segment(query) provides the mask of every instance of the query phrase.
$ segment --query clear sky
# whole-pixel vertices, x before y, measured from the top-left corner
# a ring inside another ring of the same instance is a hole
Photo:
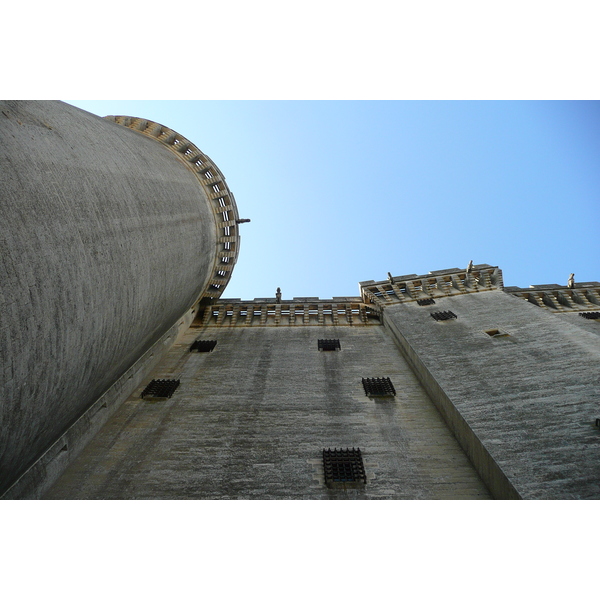
[[[358,281],[386,279],[388,270],[394,275],[421,274],[440,269],[466,266],[470,260],[502,267],[505,285],[566,284],[569,274],[574,271],[576,282],[600,280],[600,102],[590,101],[68,101],[99,116],[121,114],[151,119],[180,132],[216,162],[235,197],[241,217],[252,221],[240,227],[242,237],[239,260],[223,297],[271,297],[280,285],[284,299],[296,296],[332,297],[358,294]]]

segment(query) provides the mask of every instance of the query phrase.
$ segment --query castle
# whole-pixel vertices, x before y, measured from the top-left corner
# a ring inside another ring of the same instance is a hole
[[[166,126],[139,118],[116,116],[103,119],[62,103],[3,102],[0,126],[3,220],[1,332],[2,374],[0,489],[3,498],[172,499],[579,499],[599,497],[600,419],[597,367],[600,350],[600,282],[576,282],[520,288],[504,286],[500,267],[482,264],[360,282],[357,297],[287,297],[278,289],[272,297],[247,300],[222,297],[239,253],[241,219],[234,198],[217,166],[194,144]]]

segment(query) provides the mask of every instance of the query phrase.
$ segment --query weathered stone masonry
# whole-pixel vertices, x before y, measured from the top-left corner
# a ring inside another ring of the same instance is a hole
[[[598,386],[600,349],[597,338],[600,322],[582,318],[579,313],[599,310],[599,282],[577,283],[573,289],[556,285],[502,289],[502,272],[496,267],[477,265],[470,274],[458,269],[434,272],[428,276],[394,278],[393,282],[362,282],[363,296],[377,303],[383,310],[383,322],[494,496],[500,498],[600,498],[598,467],[600,456],[600,435],[595,423],[600,408]],[[431,310],[449,310],[457,315],[456,320],[437,322],[430,318]],[[435,305],[420,306],[416,301],[425,298],[434,298]]]
[[[600,498],[600,426],[600,282],[504,288],[501,269],[487,264],[360,282],[360,297],[283,299],[279,288],[274,298],[222,299],[239,251],[239,216],[234,198],[217,166],[189,140],[163,125],[136,117],[114,116],[103,119],[58,102],[1,102],[0,107],[0,199],[4,213],[0,231],[0,492],[3,498],[169,498],[391,499],[496,498],[553,499]],[[360,482],[325,480],[323,457],[331,449],[346,449],[364,462]],[[140,397],[153,379],[177,380],[173,394],[166,398]],[[199,339],[205,351],[191,351]]]
[[[180,135],[159,124],[126,117],[103,119],[60,102],[1,102],[0,107],[0,202],[2,207],[0,277],[2,306],[0,312],[0,394],[0,493],[8,497],[38,496],[49,485],[192,322],[199,304],[220,297],[240,250],[235,202],[215,164]]]

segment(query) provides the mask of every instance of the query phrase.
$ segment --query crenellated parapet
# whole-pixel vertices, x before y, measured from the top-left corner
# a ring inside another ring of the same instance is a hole
[[[573,288],[556,284],[540,285],[534,285],[527,288],[507,287],[504,291],[514,296],[522,298],[539,307],[555,312],[575,312],[600,311],[600,282],[585,282],[583,283],[575,283]]]
[[[359,326],[379,324],[380,311],[377,307],[363,303],[360,297],[340,297],[326,300],[313,297],[302,297],[277,303],[275,298],[257,298],[252,301],[244,301],[236,299],[224,299],[206,307],[198,316],[192,326],[201,327],[250,327],[265,326],[269,327],[286,326],[336,326]]]
[[[363,301],[368,304],[373,304],[381,308],[398,303],[424,301],[444,297],[503,289],[502,271],[498,267],[494,267],[487,264],[474,265],[469,271],[465,269],[450,269],[438,271],[432,271],[428,274],[419,276],[415,274],[400,276],[391,276],[386,280],[377,282],[372,280],[360,282],[359,287]]]
[[[160,142],[182,160],[195,175],[209,198],[213,213],[218,234],[217,238],[218,250],[207,290],[202,295],[200,299],[210,302],[220,297],[229,281],[238,258],[240,238],[238,228],[240,220],[235,200],[225,181],[225,177],[211,159],[182,135],[167,127],[149,120],[127,116],[117,116],[111,115],[104,118],[154,139]]]

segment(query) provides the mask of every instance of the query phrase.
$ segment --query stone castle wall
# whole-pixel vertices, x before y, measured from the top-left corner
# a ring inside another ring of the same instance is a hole
[[[0,495],[29,468],[174,326],[181,322],[202,295],[215,284],[214,270],[223,249],[218,247],[215,202],[192,169],[163,142],[60,102],[1,102],[0,107],[0,201],[2,209],[0,265],[2,308],[0,315],[1,394]]]
[[[342,499],[416,499],[489,498],[485,487],[383,326],[285,326],[276,327],[192,326],[150,377],[179,379],[181,383],[171,399],[149,400],[139,397],[149,377],[123,405],[49,492],[47,498]],[[366,468],[367,486],[355,488],[351,485],[335,489],[325,486],[321,454],[323,449],[360,447]],[[362,377],[391,377],[397,396],[377,399],[365,396]],[[217,340],[215,349],[208,353],[189,352],[194,339]],[[318,339],[339,339],[341,350],[318,351]]]

